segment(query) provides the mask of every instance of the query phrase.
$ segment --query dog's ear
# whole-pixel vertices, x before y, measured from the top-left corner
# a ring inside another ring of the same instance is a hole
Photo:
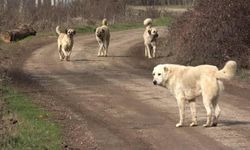
[[[73,32],[74,36],[76,33],[75,29]]]
[[[149,35],[151,35],[151,30],[148,30]]]
[[[67,34],[68,30],[69,29],[65,29],[65,33]]]
[[[165,73],[169,71],[169,70],[165,65],[164,70]]]
[[[158,31],[157,33],[156,31],[155,37],[159,37]]]

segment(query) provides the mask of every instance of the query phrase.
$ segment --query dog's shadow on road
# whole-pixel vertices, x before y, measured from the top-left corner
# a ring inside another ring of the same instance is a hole
[[[221,120],[220,123],[221,124],[225,126],[229,126],[240,125],[250,125],[250,121],[240,121],[236,120],[238,121],[234,120]]]
[[[71,61],[76,62],[82,62],[87,61],[85,62],[98,61],[104,61],[102,60],[97,60],[83,59],[76,59]]]
[[[121,56],[117,55],[119,56],[107,56],[109,57],[114,58],[118,57],[117,58],[121,57],[120,58],[132,57],[130,56]]]

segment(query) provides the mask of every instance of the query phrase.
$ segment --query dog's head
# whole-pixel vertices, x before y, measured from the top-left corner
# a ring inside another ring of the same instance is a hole
[[[157,29],[155,28],[151,28],[148,30],[148,34],[151,35],[156,38],[159,36],[158,33]]]
[[[167,79],[168,81],[168,75],[170,71],[168,67],[166,66],[168,65],[159,64],[161,65],[156,65],[158,66],[154,67],[153,73],[152,71],[153,79],[153,84],[156,85],[163,85],[163,84]]]
[[[105,30],[103,28],[99,27],[98,28],[97,27],[95,32],[97,37],[102,38],[105,32]]]
[[[76,33],[77,32],[73,29],[65,29],[65,32],[68,36],[73,37]]]

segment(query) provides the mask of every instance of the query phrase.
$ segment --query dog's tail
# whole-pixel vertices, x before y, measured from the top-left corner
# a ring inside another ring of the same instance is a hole
[[[216,77],[219,79],[225,79],[229,80],[233,78],[235,75],[237,68],[237,63],[234,61],[228,61],[225,65],[223,69],[220,70],[216,73]]]
[[[154,21],[150,18],[146,18],[148,19],[145,19],[143,23],[145,27],[146,26],[151,26],[153,22]]]
[[[58,35],[62,32],[60,32],[60,27],[58,25],[56,28],[56,32]]]
[[[102,21],[102,25],[108,26],[106,25],[108,25],[108,21],[105,17]]]

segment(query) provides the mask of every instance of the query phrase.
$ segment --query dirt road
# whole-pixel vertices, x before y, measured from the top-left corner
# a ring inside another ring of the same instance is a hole
[[[188,127],[190,120],[190,112],[187,104],[185,128],[174,128],[179,119],[177,105],[175,100],[166,89],[152,85],[151,70],[140,67],[140,63],[154,60],[145,60],[141,57],[133,56],[131,47],[142,41],[142,29],[116,32],[112,33],[111,43],[109,53],[109,57],[105,58],[97,57],[97,51],[98,47],[94,35],[86,35],[76,37],[71,62],[59,61],[56,42],[38,49],[27,60],[23,66],[23,70],[46,89],[51,91],[60,96],[56,101],[63,104],[73,111],[78,118],[81,118],[89,131],[88,136],[91,136],[98,149],[114,150],[121,149],[127,150],[130,149],[155,149],[159,150],[174,149],[210,150],[213,149],[250,149],[250,102],[247,95],[247,92],[240,88],[241,92],[246,94],[232,94],[235,89],[230,89],[225,92],[220,100],[220,104],[222,109],[222,113],[218,127],[208,128],[203,128],[202,125],[205,122],[206,116],[205,110],[200,100],[197,107],[199,126],[194,128]],[[137,50],[140,51],[143,56],[143,50]]]

